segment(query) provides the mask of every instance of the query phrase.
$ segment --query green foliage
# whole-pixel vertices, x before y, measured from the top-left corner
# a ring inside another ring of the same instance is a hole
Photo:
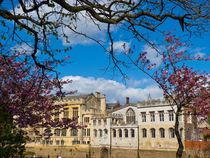
[[[206,121],[210,126],[210,115],[209,115]]]
[[[23,156],[31,155],[35,155],[35,153],[30,151],[27,151],[23,153]]]
[[[8,158],[15,155],[22,155],[25,150],[25,143],[26,143],[23,135],[20,133],[19,132],[16,127],[12,125],[8,118],[8,115],[3,112],[0,109],[0,157],[3,158]]]

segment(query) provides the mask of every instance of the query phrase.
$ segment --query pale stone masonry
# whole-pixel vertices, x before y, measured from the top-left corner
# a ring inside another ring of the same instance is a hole
[[[129,99],[127,96],[125,105],[121,105],[118,103],[106,103],[106,96],[96,92],[96,94],[79,95],[66,97],[62,100],[59,100],[54,104],[61,103],[66,105],[60,115],[55,117],[55,119],[68,118],[72,118],[77,117],[78,123],[87,127],[83,129],[52,129],[53,136],[48,140],[35,135],[32,130],[28,132],[34,141],[27,144],[27,148],[41,155],[46,155],[44,156],[53,155],[54,158],[59,155],[63,155],[63,157],[89,157],[87,156],[96,157],[101,157],[101,155],[112,156],[120,151],[129,151],[135,157],[140,154],[139,151],[148,150],[176,151],[178,144],[175,136],[174,129],[176,106],[172,107],[164,100],[154,100],[149,95],[147,101],[140,101],[135,104],[129,103]],[[192,111],[188,109],[183,109],[183,112],[179,119],[180,125],[179,129],[182,136],[182,141],[188,140],[197,139],[194,135],[196,129],[194,128],[196,123],[193,120]],[[40,130],[44,133],[44,128]],[[49,153],[46,151],[52,151]]]
[[[171,107],[165,100],[154,100],[149,96],[147,101],[138,102],[137,104],[130,104],[127,99],[127,104],[119,107],[113,110],[105,116],[92,116],[91,133],[91,147],[105,147],[112,148],[131,149],[154,150],[176,150],[178,146],[174,131],[175,117],[176,106]],[[191,125],[192,127],[191,115],[184,115],[184,113],[179,117],[180,124],[179,129],[183,140],[185,140],[186,134],[189,134],[185,131],[186,125],[188,129]],[[105,125],[101,123],[104,119],[108,123]],[[188,123],[184,123],[184,119],[189,121],[186,122]]]
[[[80,95],[68,96],[62,99],[63,100],[58,100],[54,103],[57,104],[64,104],[66,105],[63,110],[64,111],[53,119],[69,118],[73,119],[77,118],[76,121],[77,119],[79,125],[86,126],[86,128],[82,129],[51,129],[51,133],[53,133],[49,140],[47,140],[38,136],[33,133],[33,131],[30,131],[30,136],[34,141],[30,143],[27,144],[27,146],[53,146],[58,147],[69,146],[90,144],[90,139],[91,131],[90,127],[91,121],[91,117],[94,115],[104,114],[106,110],[106,96],[104,95],[100,96],[100,92],[96,92],[95,96],[93,93],[84,95]],[[40,129],[41,133],[43,133],[45,129]]]

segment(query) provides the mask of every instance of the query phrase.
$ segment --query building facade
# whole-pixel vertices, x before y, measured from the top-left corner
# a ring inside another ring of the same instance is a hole
[[[100,96],[99,91],[94,94],[70,96],[64,98],[64,100],[58,100],[57,103],[61,103],[66,105],[61,113],[57,116],[57,119],[68,118],[77,119],[79,125],[86,126],[82,129],[52,129],[53,135],[47,140],[35,136],[35,142],[26,145],[30,150],[41,154],[57,156],[62,154],[62,157],[94,157],[98,158],[119,157],[119,153],[123,157],[135,157],[141,155],[140,150],[145,151],[149,150],[156,151],[176,151],[178,146],[178,145],[174,130],[176,106],[171,107],[166,100],[152,99],[149,95],[147,101],[140,101],[136,104],[132,104],[129,102],[129,98],[126,98],[126,104],[122,106],[118,103],[107,104],[105,95]],[[196,122],[193,121],[192,111],[188,109],[183,109],[182,113],[179,118],[179,130],[184,144],[186,140],[198,139],[194,136]],[[49,153],[45,151],[52,151]],[[129,152],[132,156],[128,154]]]
[[[80,125],[85,127],[86,128],[78,129],[62,129],[58,128],[54,129],[51,129],[50,133],[54,134],[49,138],[51,139],[45,139],[35,135],[32,130],[31,132],[30,130],[29,135],[34,138],[34,142],[26,144],[29,146],[64,146],[83,145],[90,144],[91,129],[90,128],[91,117],[94,115],[97,115],[105,113],[106,105],[106,95],[100,96],[100,92],[96,92],[95,96],[93,93],[85,95],[81,95],[69,96],[66,97],[61,100],[57,100],[54,104],[62,104],[66,105],[62,110],[62,112],[53,119],[56,119],[69,118],[76,121]],[[40,129],[41,133],[44,133],[44,129]]]
[[[136,104],[130,104],[127,98],[127,103],[124,105],[112,110],[112,112],[108,113],[106,117],[94,116],[92,118],[91,131],[92,129],[91,142],[91,147],[102,147],[124,149],[129,149],[152,150],[163,150],[176,151],[178,146],[177,140],[175,134],[174,128],[175,122],[175,116],[176,106],[171,107],[166,100],[155,100],[148,96],[148,100],[139,102]],[[194,130],[191,128],[194,127],[192,119],[191,111],[188,111],[184,108],[182,113],[179,117],[179,129],[181,137],[183,141],[187,139],[192,139]],[[106,122],[106,125],[101,123],[102,122]]]

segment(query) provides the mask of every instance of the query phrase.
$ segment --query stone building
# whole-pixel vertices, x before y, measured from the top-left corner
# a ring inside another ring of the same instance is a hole
[[[129,149],[152,150],[163,150],[176,151],[178,146],[177,140],[175,136],[174,126],[175,122],[175,116],[176,106],[172,107],[164,100],[161,101],[160,99],[154,100],[149,96],[147,101],[142,101],[135,104],[129,103],[129,98],[126,99],[126,104],[114,109],[104,117],[100,116],[92,116],[91,133],[91,147],[105,147],[110,149],[110,150],[115,148],[122,149]],[[191,111],[183,108],[183,111],[179,118],[180,125],[179,126],[180,133],[183,141],[187,138],[192,138],[193,132],[192,128],[193,126]],[[104,121],[107,124],[103,124]]]
[[[54,119],[68,118],[73,119],[78,122],[79,125],[86,126],[86,128],[82,129],[59,129],[59,128],[50,130],[53,134],[48,141],[42,138],[40,138],[33,133],[33,131],[29,132],[30,136],[34,136],[35,137],[35,141],[31,143],[28,143],[27,146],[48,146],[46,147],[52,146],[56,147],[62,146],[66,146],[83,145],[90,144],[90,134],[91,136],[90,124],[91,118],[93,115],[104,114],[106,109],[106,95],[100,96],[100,92],[96,92],[95,96],[93,93],[85,95],[79,95],[67,96],[61,100],[57,100],[54,104],[63,104],[67,105],[62,109],[64,111],[55,117]],[[41,129],[41,132],[44,132],[44,129]]]
[[[176,107],[171,107],[165,100],[153,99],[149,96],[147,101],[140,101],[136,104],[130,103],[128,96],[126,99],[126,104],[122,106],[118,103],[106,103],[106,96],[104,95],[100,96],[100,92],[96,92],[96,94],[78,95],[65,97],[64,100],[58,100],[57,103],[62,103],[68,105],[64,107],[64,111],[58,116],[59,119],[64,117],[73,118],[77,118],[80,125],[86,125],[86,128],[82,129],[53,129],[54,135],[48,140],[40,139],[36,139],[35,143],[27,144],[28,149],[45,156],[49,155],[53,155],[53,157],[60,155],[64,158],[70,157],[81,158],[86,157],[105,158],[132,157],[137,157],[143,153],[142,151],[154,150],[163,151],[176,151],[178,145],[174,131],[175,115]],[[195,126],[192,115],[192,111],[188,109],[184,109],[179,119],[180,123],[179,129],[182,137],[183,142],[188,139],[190,140],[196,138],[194,135]]]

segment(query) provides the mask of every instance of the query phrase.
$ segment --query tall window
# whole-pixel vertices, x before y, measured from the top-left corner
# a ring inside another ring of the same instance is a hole
[[[151,137],[154,138],[156,137],[155,130],[153,127],[151,130]]]
[[[78,108],[73,108],[73,120],[78,120]]]
[[[126,139],[128,136],[128,129],[126,129],[124,131]]]
[[[100,128],[99,133],[100,137],[102,137],[102,130]]]
[[[82,135],[85,136],[86,136],[86,129],[82,129]]]
[[[108,134],[108,130],[106,129],[104,129],[104,134],[107,135]]]
[[[67,130],[66,129],[62,129],[61,135],[64,136],[66,136],[66,132]]]
[[[122,137],[122,131],[123,130],[119,129],[119,137]]]
[[[90,118],[88,117],[84,117],[84,121],[86,124],[89,123]]]
[[[116,131],[117,130],[113,129],[113,137],[116,137]]]
[[[144,129],[142,129],[142,137],[145,138],[147,137],[147,131],[144,127]]]
[[[96,120],[93,120],[93,125],[96,125]]]
[[[64,145],[64,140],[61,140],[61,145]]]
[[[160,121],[164,121],[164,111],[160,111],[159,114]]]
[[[142,117],[142,122],[146,122],[146,112],[143,112],[141,113]]]
[[[60,141],[58,140],[56,140],[56,145],[59,145]]]
[[[133,109],[129,108],[126,113],[126,121],[128,124],[135,123],[135,113]]]
[[[131,137],[135,137],[135,130],[133,129],[131,129]]]
[[[69,116],[69,108],[64,108],[63,118],[64,116],[64,118],[68,118]]]
[[[155,112],[150,112],[150,114],[151,122],[155,122]]]
[[[191,112],[189,110],[187,113],[187,123],[192,123],[191,118]]]
[[[172,109],[170,112],[169,110],[169,121],[174,121],[174,113]]]
[[[161,128],[160,129],[160,136],[161,138],[165,138],[165,129]]]
[[[55,129],[54,134],[55,132],[55,136],[60,136],[60,129]]]
[[[108,120],[104,119],[104,125],[107,125],[107,121]]]
[[[98,125],[101,125],[101,120],[98,120]]]
[[[97,137],[97,131],[98,130],[94,129],[94,136]]]
[[[87,132],[87,136],[90,136],[90,129],[88,127]]]
[[[71,136],[77,136],[78,134],[78,130],[76,129],[71,129]]]
[[[46,136],[50,136],[51,134],[51,130],[49,129],[45,129],[44,132],[45,137]]]
[[[169,130],[170,138],[175,138],[175,132],[173,128],[170,128]]]

